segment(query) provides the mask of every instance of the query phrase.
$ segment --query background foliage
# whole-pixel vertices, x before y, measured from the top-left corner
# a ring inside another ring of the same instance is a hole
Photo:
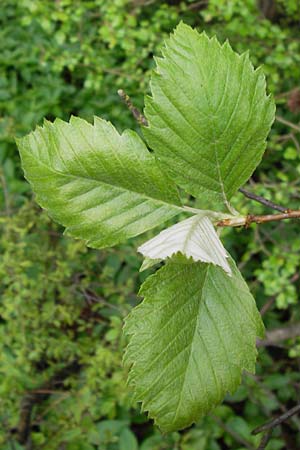
[[[0,20],[0,202],[1,206],[0,219],[0,445],[1,449],[90,450],[180,450],[255,449],[260,439],[249,434],[253,428],[299,402],[300,339],[296,338],[280,343],[279,347],[261,347],[256,376],[245,376],[243,385],[208,417],[186,431],[163,436],[130,400],[121,363],[124,342],[121,336],[122,319],[137,302],[137,287],[148,273],[137,273],[141,260],[134,249],[146,238],[106,251],[87,250],[82,243],[61,236],[61,229],[33,204],[28,184],[23,180],[14,139],[30,131],[43,117],[68,119],[71,113],[90,120],[94,114],[109,118],[120,129],[137,126],[117,95],[117,89],[123,88],[139,107],[143,107],[143,95],[148,89],[149,74],[153,64],[152,55],[158,53],[165,36],[182,20],[222,40],[229,39],[234,49],[240,52],[249,49],[255,66],[263,64],[270,90],[276,98],[278,119],[273,128],[263,161],[251,180],[249,189],[293,209],[299,207],[300,148],[299,143],[300,99],[300,41],[299,37],[300,9],[299,0],[213,0],[207,1],[103,0],[2,0]],[[256,298],[268,329],[299,323],[299,223],[280,222],[241,230],[226,230],[223,235],[227,248],[236,259]],[[300,420],[295,417],[273,433],[268,450],[293,449],[300,447]],[[233,206],[245,213],[263,213],[265,208],[237,194]],[[30,427],[26,421],[31,411]]]

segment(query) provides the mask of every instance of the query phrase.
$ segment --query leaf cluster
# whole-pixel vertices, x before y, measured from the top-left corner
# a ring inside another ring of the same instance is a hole
[[[264,19],[254,0],[226,2],[212,0],[203,9],[189,9],[195,2],[170,3],[158,2],[134,2],[100,2],[86,3],[84,8],[77,2],[5,1],[1,2],[1,146],[0,150],[2,170],[5,176],[12,212],[23,201],[27,186],[22,179],[13,138],[28,131],[45,116],[51,119],[56,116],[66,119],[72,112],[88,119],[95,113],[111,119],[119,126],[135,126],[130,116],[119,101],[115,92],[119,85],[131,94],[138,106],[142,103],[141,93],[148,84],[151,55],[160,44],[163,35],[182,19],[205,30],[210,36],[216,34],[221,42],[227,38],[240,53],[250,48],[252,60],[256,66],[263,63],[271,91],[278,95],[297,87],[300,75],[298,29],[296,18],[297,0],[283,1],[279,17]],[[166,437],[142,422],[146,419],[137,414],[133,417],[128,404],[121,410],[113,407],[113,417],[122,421],[125,415],[142,442],[147,435],[146,449],[219,449],[221,445],[236,449],[245,446],[227,431],[231,430],[254,446],[259,444],[250,434],[251,429],[281,411],[282,405],[295,402],[298,376],[297,359],[289,359],[299,355],[297,340],[289,341],[289,348],[270,349],[261,353],[257,379],[246,378],[242,386],[233,397],[227,397],[225,405],[216,409],[214,415],[226,425],[227,429],[209,417],[183,433],[171,433]],[[299,240],[298,225],[294,222],[287,226],[270,224],[261,229],[254,226],[242,233],[226,230],[223,238],[230,253],[237,259],[260,307],[273,298],[274,302],[263,318],[268,329],[299,320],[298,296],[299,284],[294,275],[299,271],[298,256]],[[266,155],[252,181],[251,189],[257,193],[294,208],[298,207],[297,191],[300,168],[299,152],[287,126],[275,123]],[[19,352],[22,362],[14,372],[15,359],[3,366],[1,380],[11,380],[1,391],[2,447],[10,449],[8,430],[18,422],[19,404],[26,390],[14,388],[12,380],[19,380],[24,374],[21,367],[27,367],[27,346],[20,331],[25,327],[32,333],[31,324],[37,320],[36,310],[27,298],[23,302],[2,324],[7,342],[4,354]],[[74,374],[72,388],[63,388],[70,393],[69,416],[55,394],[38,407],[37,414],[43,413],[43,421],[35,424],[34,447],[49,449],[63,445],[72,450],[88,444],[80,440],[103,416],[99,415],[89,422],[73,422],[69,417],[80,403],[75,394],[81,378]],[[102,296],[114,303],[125,295],[128,303],[134,303],[132,297],[138,283],[133,282],[140,261],[129,244],[112,253],[100,252],[107,259]],[[61,231],[34,210],[29,213],[22,209],[16,217],[19,238],[14,237],[14,242],[23,240],[22,248],[33,249],[32,261],[41,246],[41,235],[46,259],[52,250],[53,241],[47,239],[48,231]],[[14,268],[23,263],[24,256],[12,246],[8,249],[7,234],[2,234],[1,246],[7,283],[13,282],[15,272],[7,262],[12,260]],[[78,265],[79,274],[84,267],[97,278],[99,262],[91,268],[87,262],[93,250],[86,251],[80,244],[81,251],[62,255],[60,263]],[[299,121],[299,114],[290,110],[288,95],[277,99],[277,113],[293,122]],[[105,424],[107,444],[93,444],[93,448],[118,447],[119,435],[114,424]],[[88,404],[116,402],[113,390],[100,394],[95,390]],[[245,214],[249,212],[249,203],[240,195],[233,199],[234,207]],[[19,286],[29,285],[33,292],[39,291],[29,271],[21,270],[24,280]],[[28,380],[46,379],[42,374],[47,367],[40,366],[37,374],[36,368],[26,370]],[[41,329],[39,336],[46,344],[49,338],[49,321],[43,326],[44,314],[37,324]],[[287,448],[278,429],[269,448]],[[120,360],[122,350],[114,350],[118,379],[123,383]],[[70,335],[64,340],[64,331],[58,327],[55,344],[60,349],[59,342],[73,339]],[[12,310],[16,291],[7,290],[6,302]],[[289,439],[296,438],[297,423],[291,422],[288,429]],[[261,206],[253,204],[250,212],[265,213]],[[63,296],[67,296],[72,287],[67,279]],[[65,307],[71,316],[75,308],[71,301]],[[3,231],[10,226],[12,219],[2,221]],[[59,428],[71,431],[63,436],[57,432]],[[70,247],[77,248],[77,243],[68,241]],[[49,302],[44,295],[38,303]],[[92,359],[87,346],[83,351]],[[63,39],[58,38],[60,29],[64,35]],[[75,41],[80,36],[81,48]],[[33,248],[28,243],[33,241],[37,242]],[[86,77],[93,82],[85,84]],[[56,280],[64,277],[57,273]],[[44,224],[41,230],[40,217]],[[53,402],[53,408],[46,412]],[[75,426],[78,432],[71,432]]]

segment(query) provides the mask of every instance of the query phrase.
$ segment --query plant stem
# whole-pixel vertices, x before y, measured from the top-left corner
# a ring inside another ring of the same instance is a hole
[[[0,181],[2,186],[4,198],[5,207],[6,215],[8,215],[8,217],[11,213],[10,202],[9,196],[8,189],[5,176],[1,168],[0,171]]]
[[[288,126],[293,129],[297,131],[298,132],[300,132],[300,126],[297,125],[285,119],[280,116],[276,116],[276,120],[281,123]]]
[[[296,338],[296,337],[300,336],[300,324],[299,322],[285,327],[276,328],[267,332],[266,335],[265,339],[257,341],[257,346],[259,347],[270,346],[278,344],[278,343],[288,339]]]
[[[300,404],[299,404],[294,407],[290,409],[278,417],[263,425],[253,430],[252,433],[254,435],[270,430],[279,425],[283,422],[287,420],[291,417],[299,412],[300,412]]]
[[[285,212],[280,214],[258,215],[252,215],[242,216],[234,218],[230,218],[221,220],[216,223],[216,226],[223,227],[238,227],[243,226],[248,227],[251,223],[255,223],[259,224],[264,223],[275,221],[290,219],[300,219],[300,210],[288,210]]]
[[[222,428],[230,435],[239,443],[241,444],[246,448],[250,450],[254,449],[253,448],[252,444],[241,436],[240,435],[240,434],[236,432],[220,419],[218,416],[212,415],[213,420],[218,424],[218,426]]]
[[[67,366],[56,373],[48,380],[38,389],[34,391],[26,393],[21,402],[19,421],[15,429],[13,429],[16,435],[16,439],[18,443],[27,447],[28,443],[30,444],[31,440],[31,425],[32,413],[35,405],[39,404],[45,400],[50,393],[40,394],[39,391],[48,391],[59,383],[61,384],[71,373],[78,373],[81,367],[76,361],[71,363]]]
[[[252,431],[252,435],[256,435],[262,432],[264,432],[264,434],[257,450],[264,450],[266,447],[271,437],[274,428],[290,418],[294,415],[300,412],[300,404],[299,404],[294,407],[283,413],[283,414],[267,423],[259,427],[258,427]]]
[[[257,446],[257,450],[264,450],[266,447],[271,437],[272,433],[272,429],[270,429],[264,434],[258,447]]]
[[[129,96],[121,89],[119,89],[118,92],[118,94],[124,102],[128,108],[131,112],[134,117],[140,125],[147,126],[148,124],[147,120],[146,119],[143,115],[133,104]]]
[[[253,200],[257,201],[257,202],[269,207],[275,210],[282,212],[288,212],[287,208],[284,207],[274,203],[274,202],[271,201],[266,199],[263,197],[255,194],[248,191],[243,188],[240,188],[239,191],[240,192],[246,197]]]

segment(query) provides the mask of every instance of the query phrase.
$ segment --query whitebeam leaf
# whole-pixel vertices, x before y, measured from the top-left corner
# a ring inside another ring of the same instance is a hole
[[[125,355],[125,364],[130,368],[129,383],[134,391],[134,401],[142,401],[142,407],[165,433],[187,427],[207,413],[221,401],[227,392],[234,392],[241,380],[241,375],[244,369],[250,372],[254,371],[257,352],[256,347],[256,336],[262,337],[264,330],[262,321],[254,300],[245,282],[232,260],[230,262],[233,275],[229,278],[220,267],[205,263],[177,264],[170,260],[166,265],[146,280],[141,289],[140,293],[144,298],[143,302],[133,310],[126,320],[125,331],[131,337]]]
[[[68,234],[86,240],[89,246],[99,248],[113,245],[144,232],[162,223],[181,212],[180,202],[175,185],[162,173],[153,156],[136,133],[127,129],[121,136],[111,123],[95,117],[94,126],[81,119],[72,117],[69,123],[59,120],[52,123],[45,121],[44,125],[18,141],[24,171],[36,194],[38,203],[47,210],[52,217],[67,228]]]
[[[275,106],[272,98],[266,95],[265,78],[260,68],[254,70],[247,53],[239,55],[232,50],[228,42],[221,46],[216,38],[209,39],[205,33],[200,34],[187,25],[181,23],[167,41],[163,50],[163,58],[156,58],[157,68],[153,73],[151,83],[152,97],[146,97],[145,115],[149,125],[143,131],[148,144],[154,151],[162,166],[176,182],[180,186],[196,197],[201,208],[225,210],[230,209],[228,201],[240,186],[246,182],[260,162],[266,146],[266,139],[275,116]]]
[[[223,268],[226,273],[231,274],[231,270],[227,259],[228,255],[219,238],[214,228],[212,223],[207,217],[200,214],[180,222],[161,232],[156,236],[139,247],[138,251],[148,258],[155,260],[164,260],[179,252],[195,261],[200,261],[217,265]]]

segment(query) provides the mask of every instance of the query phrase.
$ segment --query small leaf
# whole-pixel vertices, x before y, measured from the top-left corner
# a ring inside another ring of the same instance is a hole
[[[221,266],[228,274],[231,274],[231,270],[227,260],[228,256],[210,220],[206,216],[196,215],[195,216],[180,222],[161,232],[156,236],[139,247],[137,250],[145,256],[154,260],[166,259],[179,252],[195,261],[200,261]]]
[[[126,428],[124,428],[120,435],[119,442],[119,450],[138,450],[138,443],[136,438],[134,434],[130,429]]]
[[[153,156],[136,133],[127,129],[121,136],[111,123],[95,117],[94,126],[81,119],[72,117],[69,124],[59,119],[52,123],[45,121],[44,125],[18,141],[24,171],[36,194],[38,203],[57,221],[66,227],[69,235],[86,240],[89,246],[99,248],[111,246],[151,229],[181,212],[179,197],[175,185],[162,173]]]
[[[166,265],[146,280],[141,289],[140,293],[144,298],[143,302],[133,310],[126,320],[125,331],[131,338],[125,354],[125,364],[130,368],[129,383],[134,390],[134,401],[142,401],[142,409],[147,411],[161,429],[166,432],[181,429],[190,425],[207,413],[221,401],[227,392],[233,393],[241,381],[241,375],[244,369],[251,372],[255,370],[256,350],[256,336],[263,336],[263,325],[252,295],[233,261],[231,260],[232,277],[228,277],[220,267],[205,263],[177,264],[170,260]]]
[[[149,126],[144,128],[143,132],[149,145],[154,151],[163,168],[178,185],[197,198],[202,209],[206,208],[224,210],[230,209],[229,200],[239,187],[247,181],[259,163],[266,147],[266,139],[275,115],[275,107],[273,99],[266,95],[265,78],[261,69],[254,70],[247,53],[239,55],[232,50],[228,42],[222,45],[215,38],[209,39],[205,33],[200,34],[187,25],[181,23],[167,41],[163,50],[163,58],[156,58],[157,68],[153,73],[151,83],[152,97],[146,97],[145,113]]]

